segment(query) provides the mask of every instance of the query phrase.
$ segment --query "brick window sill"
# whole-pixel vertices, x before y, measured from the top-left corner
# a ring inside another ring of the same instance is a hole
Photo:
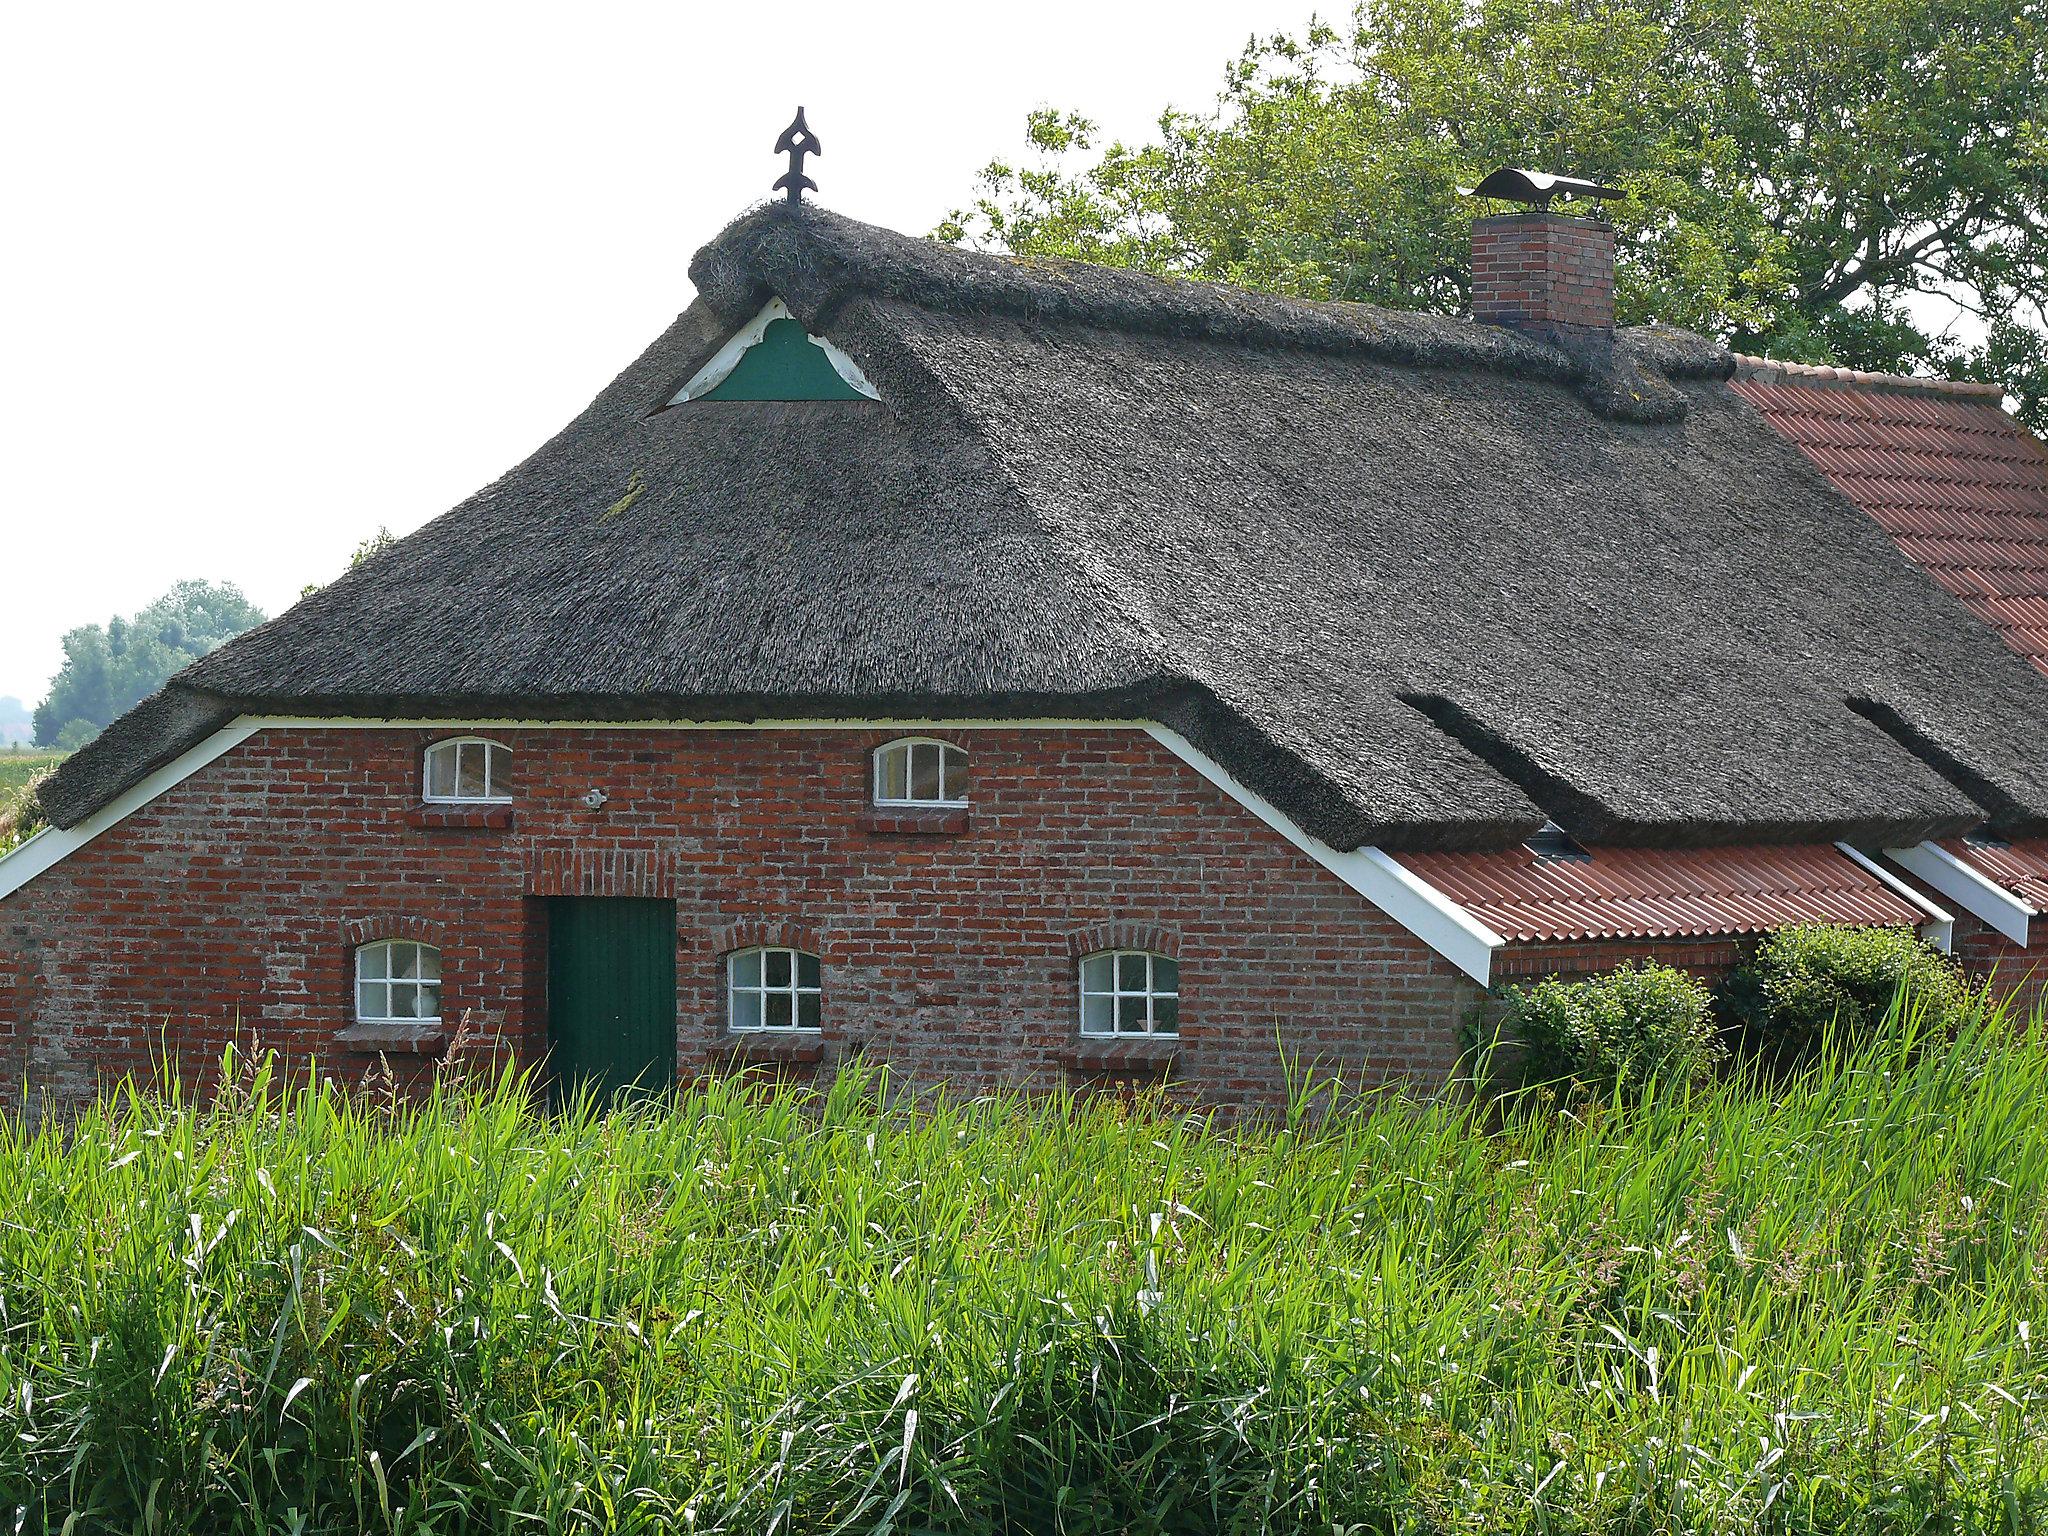
[[[505,804],[473,806],[431,804],[413,807],[405,813],[405,823],[414,828],[440,830],[482,829],[497,830],[509,829],[514,823],[514,807]]]
[[[1177,1064],[1180,1053],[1179,1040],[1091,1040],[1071,1042],[1062,1053],[1064,1062],[1069,1068],[1085,1073],[1120,1077],[1167,1076]]]
[[[720,1040],[717,1050],[725,1058],[747,1064],[774,1064],[809,1065],[821,1062],[824,1054],[823,1036],[813,1031],[785,1033],[729,1033]]]
[[[972,814],[965,808],[947,809],[871,808],[862,815],[861,826],[868,832],[883,835],[933,836],[960,835],[969,832]]]
[[[440,1054],[446,1046],[446,1034],[440,1022],[404,1023],[363,1023],[359,1022],[341,1031],[336,1038],[338,1044],[347,1050],[391,1054]]]

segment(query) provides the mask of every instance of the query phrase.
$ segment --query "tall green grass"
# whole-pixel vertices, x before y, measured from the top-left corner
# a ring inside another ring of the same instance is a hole
[[[19,789],[44,776],[58,766],[68,754],[59,750],[36,748],[14,749],[0,745],[0,792]]]
[[[1897,1020],[1880,1043],[1769,1091],[1724,1085],[1564,1119],[1403,1100],[1237,1131],[1115,1101],[892,1102],[876,1076],[850,1073],[815,1097],[716,1084],[632,1113],[546,1118],[511,1079],[395,1110],[258,1074],[209,1110],[127,1096],[70,1129],[0,1135],[0,1487],[20,1529],[207,1531],[1585,1532],[2031,1530],[2043,1511],[2048,1389],[2048,1034],[1989,1016],[1932,1045]]]

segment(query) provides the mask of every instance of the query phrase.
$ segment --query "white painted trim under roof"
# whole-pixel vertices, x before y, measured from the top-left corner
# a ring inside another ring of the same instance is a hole
[[[1939,952],[1948,953],[1952,950],[1954,921],[1952,914],[1937,906],[1864,854],[1847,843],[1839,841],[1834,846],[1844,855],[1916,909],[1926,915],[1928,920],[1918,926],[1923,937]]]
[[[670,406],[680,405],[712,391],[730,375],[746,351],[762,340],[769,325],[779,319],[795,319],[781,299],[773,298],[740,329],[665,403]],[[829,339],[806,333],[810,342],[821,350],[840,379],[863,396],[879,401],[880,396],[855,361]]]
[[[243,718],[229,724],[138,782],[105,806],[68,829],[46,827],[0,858],[0,901],[4,899],[125,818],[262,730],[262,723]]]
[[[1482,986],[1489,984],[1491,955],[1507,941],[1445,895],[1378,849],[1336,850],[1302,830],[1281,811],[1241,784],[1218,763],[1170,728],[1143,721],[1048,719],[915,720],[571,721],[496,719],[450,720],[241,716],[70,829],[47,828],[0,858],[0,901],[126,817],[259,732],[268,729],[430,729],[461,732],[509,728],[719,730],[747,729],[946,730],[1045,728],[1143,731]]]
[[[1889,859],[2017,945],[2028,946],[2031,918],[2041,915],[2033,906],[1972,865],[1929,841],[1910,847],[1884,850]]]
[[[1141,728],[1334,875],[1481,985],[1490,985],[1491,954],[1508,942],[1459,904],[1376,847],[1339,851],[1308,834],[1277,808],[1236,781],[1226,769],[1171,729],[1147,722]]]

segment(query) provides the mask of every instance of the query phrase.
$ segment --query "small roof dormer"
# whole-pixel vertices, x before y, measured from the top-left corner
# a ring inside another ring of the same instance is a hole
[[[824,337],[810,335],[779,298],[772,299],[663,404],[670,407],[701,401],[845,401],[881,398],[856,362],[843,350]]]

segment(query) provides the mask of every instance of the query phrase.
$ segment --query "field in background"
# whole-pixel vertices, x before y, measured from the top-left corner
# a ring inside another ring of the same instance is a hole
[[[253,1078],[205,1114],[142,1098],[104,1108],[67,1133],[0,1131],[0,1482],[24,1527],[190,1531],[666,1530],[770,1532],[1634,1532],[2034,1530],[2048,1504],[2048,1036],[1991,1017],[1926,1048],[1904,1024],[1860,1055],[1767,1094],[1743,1085],[1489,1127],[1484,1110],[1403,1100],[1261,1130],[1225,1128],[1151,1104],[998,1099],[908,1108],[870,1074],[777,1095],[724,1082],[615,1118],[538,1115],[513,1081],[399,1110]]]
[[[0,746],[0,797],[20,788],[34,778],[55,767],[68,753],[31,747],[16,751]]]

